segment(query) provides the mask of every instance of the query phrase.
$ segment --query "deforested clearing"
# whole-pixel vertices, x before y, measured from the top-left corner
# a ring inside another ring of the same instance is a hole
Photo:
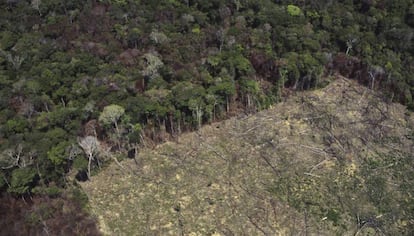
[[[378,93],[350,80],[340,77],[323,89],[298,93],[289,97],[284,101],[256,114],[236,117],[223,122],[207,125],[195,132],[182,135],[175,141],[162,144],[153,149],[141,149],[134,160],[126,160],[118,164],[113,164],[81,185],[89,197],[92,214],[98,217],[101,231],[107,235],[374,235],[395,235],[408,234],[414,230],[413,208],[414,180],[413,160],[414,156],[414,116],[402,105],[384,101]]]

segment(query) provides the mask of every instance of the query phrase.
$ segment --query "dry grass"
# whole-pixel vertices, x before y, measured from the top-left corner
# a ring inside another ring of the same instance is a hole
[[[351,209],[357,195],[347,194],[348,180],[352,183],[359,179],[360,167],[367,157],[390,153],[394,150],[408,150],[413,147],[412,141],[404,137],[411,132],[414,122],[402,105],[384,103],[371,91],[341,77],[323,90],[302,93],[255,115],[242,118],[236,118],[204,127],[197,132],[182,135],[177,142],[164,143],[153,150],[142,149],[137,157],[138,165],[132,160],[121,162],[128,170],[122,170],[115,163],[82,185],[89,197],[93,213],[99,218],[101,229],[107,235],[312,235],[330,235],[335,234],[348,235],[376,230],[375,226],[362,228],[352,215],[367,212],[378,213],[375,205],[365,204],[364,209]],[[386,146],[381,141],[395,138],[399,141],[389,141]]]

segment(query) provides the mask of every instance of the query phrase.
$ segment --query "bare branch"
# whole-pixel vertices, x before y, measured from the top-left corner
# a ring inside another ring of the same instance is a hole
[[[88,158],[88,177],[90,180],[91,174],[90,176],[91,170],[91,165],[92,161],[98,152],[99,150],[99,142],[96,137],[92,136],[87,136],[83,138],[78,138],[78,143],[79,145],[83,150],[87,156]]]

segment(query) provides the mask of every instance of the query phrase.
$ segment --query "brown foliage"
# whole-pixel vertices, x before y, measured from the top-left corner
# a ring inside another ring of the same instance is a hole
[[[101,235],[96,225],[95,220],[87,215],[76,202],[65,197],[57,198],[51,198],[44,196],[38,196],[28,199],[18,199],[6,195],[1,197],[0,206],[0,235]]]
[[[17,112],[18,111],[19,111],[24,103],[24,98],[21,96],[15,96],[11,98],[10,98],[8,102],[9,107],[13,109],[13,110]]]
[[[124,51],[118,56],[118,61],[120,61],[123,65],[128,66],[133,66],[137,64],[140,55],[140,51],[136,49],[128,49]]]
[[[172,10],[158,10],[154,16],[154,21],[161,23],[173,23],[176,19],[176,12]]]
[[[109,6],[108,4],[104,4],[96,2],[94,2],[93,5],[94,5],[91,10],[91,15],[98,16],[104,16],[105,14],[108,10]]]
[[[87,123],[83,125],[83,130],[82,135],[83,137],[90,136],[96,136],[99,129],[100,131],[101,129],[97,120],[95,119],[91,119],[93,120],[89,120]]]
[[[395,83],[387,84],[384,70],[381,68],[377,69],[371,67],[360,59],[356,57],[349,56],[343,53],[338,53],[333,59],[332,63],[328,65],[328,69],[338,72],[341,75],[348,78],[356,80],[361,84],[368,87],[373,88],[385,88],[384,90],[389,92],[398,93],[402,93]],[[402,97],[399,101],[403,101]]]
[[[99,43],[91,42],[84,42],[82,45],[82,49],[96,56],[103,58],[109,54],[108,50],[105,47],[105,46]]]
[[[349,56],[343,53],[339,53],[334,57],[332,65],[333,69],[343,76],[349,78],[358,80],[361,84],[368,85],[370,81],[368,71],[368,66],[367,64],[362,62],[360,59],[355,57]]]
[[[138,79],[135,83],[135,84],[134,88],[136,92],[143,92],[145,89],[145,82],[144,78],[142,78]]]
[[[266,78],[278,78],[279,75],[276,61],[272,59],[267,57],[266,55],[258,53],[252,53],[252,54],[249,59],[254,68],[258,74]]]
[[[86,10],[80,14],[79,19],[79,28],[80,32],[88,34],[90,36],[92,36],[95,42],[106,42],[113,41],[113,36],[106,33],[111,31],[113,23],[109,17],[104,13],[107,11],[107,7],[100,4],[98,4],[93,7],[91,11]]]

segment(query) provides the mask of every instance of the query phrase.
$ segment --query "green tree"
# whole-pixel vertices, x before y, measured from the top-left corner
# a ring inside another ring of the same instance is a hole
[[[70,144],[68,142],[64,141],[58,144],[50,149],[47,153],[48,158],[49,158],[55,167],[58,168],[65,164],[66,164],[67,161],[69,156],[68,149],[70,146]]]
[[[241,95],[245,102],[245,106],[250,110],[252,110],[256,109],[257,96],[259,95],[261,89],[257,81],[247,78],[242,78],[239,83],[240,83],[240,91]]]
[[[29,126],[29,124],[27,120],[21,117],[18,116],[14,118],[16,119],[11,119],[7,121],[3,128],[3,131],[6,136],[13,135],[11,134],[22,133],[26,131]]]
[[[128,31],[128,44],[134,46],[132,47],[136,48],[138,47],[138,43],[141,36],[141,32],[139,28],[135,27]]]
[[[289,15],[294,16],[300,16],[298,15],[302,14],[301,10],[298,6],[292,5],[288,5],[287,7],[287,11]]]
[[[125,109],[121,106],[114,104],[113,104],[105,107],[99,116],[99,120],[103,125],[108,126],[114,125],[117,132],[118,134],[119,132],[119,128],[118,123],[120,119],[125,113]]]
[[[186,81],[179,83],[171,89],[173,93],[174,102],[178,109],[185,112],[189,117],[192,117],[195,122],[197,127],[201,124],[203,115],[204,114],[205,104],[204,99],[205,101],[206,91],[202,86],[194,84],[193,83]]]
[[[234,79],[229,75],[228,71],[224,68],[223,67],[218,77],[216,77],[213,85],[209,87],[209,93],[218,95],[225,102],[226,112],[229,112],[231,107],[231,101],[232,97],[236,94],[236,87]]]
[[[99,122],[103,124],[103,125],[107,127],[111,127],[114,126],[115,128],[115,137],[112,138],[115,142],[120,150],[121,147],[121,139],[122,139],[121,135],[121,131],[122,127],[119,125],[121,121],[121,117],[130,117],[125,115],[125,109],[121,106],[114,104],[104,107],[104,108],[99,117]]]
[[[36,170],[33,168],[28,167],[24,168],[20,168],[16,169],[12,172],[11,182],[10,180],[10,186],[8,190],[11,193],[18,194],[20,195],[29,193],[34,184],[35,180],[35,178],[37,175]]]
[[[155,78],[159,76],[159,70],[164,64],[161,59],[160,59],[156,53],[147,53],[143,55],[144,67],[145,67],[143,71],[142,70],[142,75],[151,78]]]
[[[193,116],[196,121],[197,125],[197,129],[201,128],[202,122],[202,116],[203,118],[205,104],[202,98],[193,98],[188,101],[188,106],[191,111]]]

